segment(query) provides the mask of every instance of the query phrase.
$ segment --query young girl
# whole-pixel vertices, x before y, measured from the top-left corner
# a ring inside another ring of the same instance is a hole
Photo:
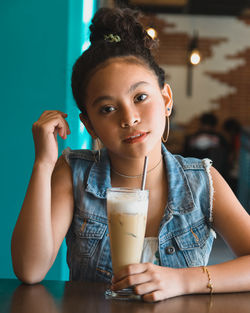
[[[72,88],[74,97],[81,112],[80,118],[92,137],[101,141],[105,147],[98,153],[87,150],[66,150],[58,160],[57,133],[65,140],[70,133],[66,119],[67,115],[59,111],[45,111],[33,126],[33,133],[35,145],[35,161],[29,187],[12,237],[12,255],[14,271],[21,280],[27,283],[35,283],[42,280],[52,265],[65,235],[68,248],[67,258],[71,280],[86,280],[112,282],[112,290],[119,290],[130,286],[147,301],[156,301],[180,295],[195,293],[205,293],[236,292],[250,290],[250,218],[221,176],[211,165],[209,161],[171,155],[160,141],[167,139],[164,130],[172,109],[173,103],[171,88],[164,81],[164,72],[155,62],[149,50],[156,44],[146,33],[132,10],[106,9],[97,11],[91,26],[91,46],[80,57],[74,65],[72,77]],[[145,155],[149,157],[146,187],[150,195],[144,249],[142,259],[144,263],[129,265],[116,274],[113,279],[106,211],[106,189],[112,186],[140,188],[143,165]],[[238,258],[229,262],[206,267],[216,230],[231,247]]]

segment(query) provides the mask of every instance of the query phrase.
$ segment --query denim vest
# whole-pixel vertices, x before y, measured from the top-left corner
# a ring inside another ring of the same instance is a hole
[[[207,264],[215,235],[211,227],[212,219],[212,209],[213,191],[212,182],[209,170],[212,161],[207,159],[201,160],[193,158],[184,158],[177,155],[172,155],[162,144],[162,153],[167,175],[169,192],[167,204],[160,224],[158,236],[160,266],[177,268],[202,266]],[[96,158],[95,152],[88,150],[72,150],[68,148],[62,153],[73,171],[74,212],[72,223],[66,236],[67,250],[67,260],[70,271],[70,280],[85,280],[110,282],[112,275],[112,268],[106,206],[106,189],[111,187],[110,168],[110,163],[107,150],[102,148],[100,161],[95,162]]]

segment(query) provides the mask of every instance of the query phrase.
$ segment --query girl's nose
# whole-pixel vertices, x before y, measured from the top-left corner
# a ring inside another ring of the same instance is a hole
[[[138,113],[136,109],[131,108],[127,108],[123,110],[121,118],[121,126],[122,128],[126,128],[131,127],[139,123],[140,122],[140,118]]]

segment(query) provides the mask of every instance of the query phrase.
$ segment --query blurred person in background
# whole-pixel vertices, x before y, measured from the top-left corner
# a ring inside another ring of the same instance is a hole
[[[184,148],[183,155],[187,157],[194,157],[202,159],[207,157],[213,161],[213,165],[220,173],[223,177],[227,179],[228,174],[228,144],[226,140],[223,135],[216,130],[218,122],[217,117],[212,113],[204,113],[200,118],[200,125],[199,130],[195,133],[186,137],[184,143]]]
[[[228,118],[228,119],[224,121],[223,128],[226,134],[228,142],[229,149],[228,150],[228,172],[227,179],[228,183],[236,195],[237,195],[238,191],[238,180],[239,164],[240,142],[240,137],[242,128],[239,122],[234,118]]]

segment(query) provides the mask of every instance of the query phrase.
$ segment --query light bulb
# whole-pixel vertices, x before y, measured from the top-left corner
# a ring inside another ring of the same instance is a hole
[[[192,65],[198,65],[200,63],[201,59],[201,58],[200,54],[198,50],[193,50],[191,53],[190,57],[190,61]]]
[[[155,39],[157,37],[157,33],[155,29],[151,27],[146,30],[149,36],[153,39]]]

